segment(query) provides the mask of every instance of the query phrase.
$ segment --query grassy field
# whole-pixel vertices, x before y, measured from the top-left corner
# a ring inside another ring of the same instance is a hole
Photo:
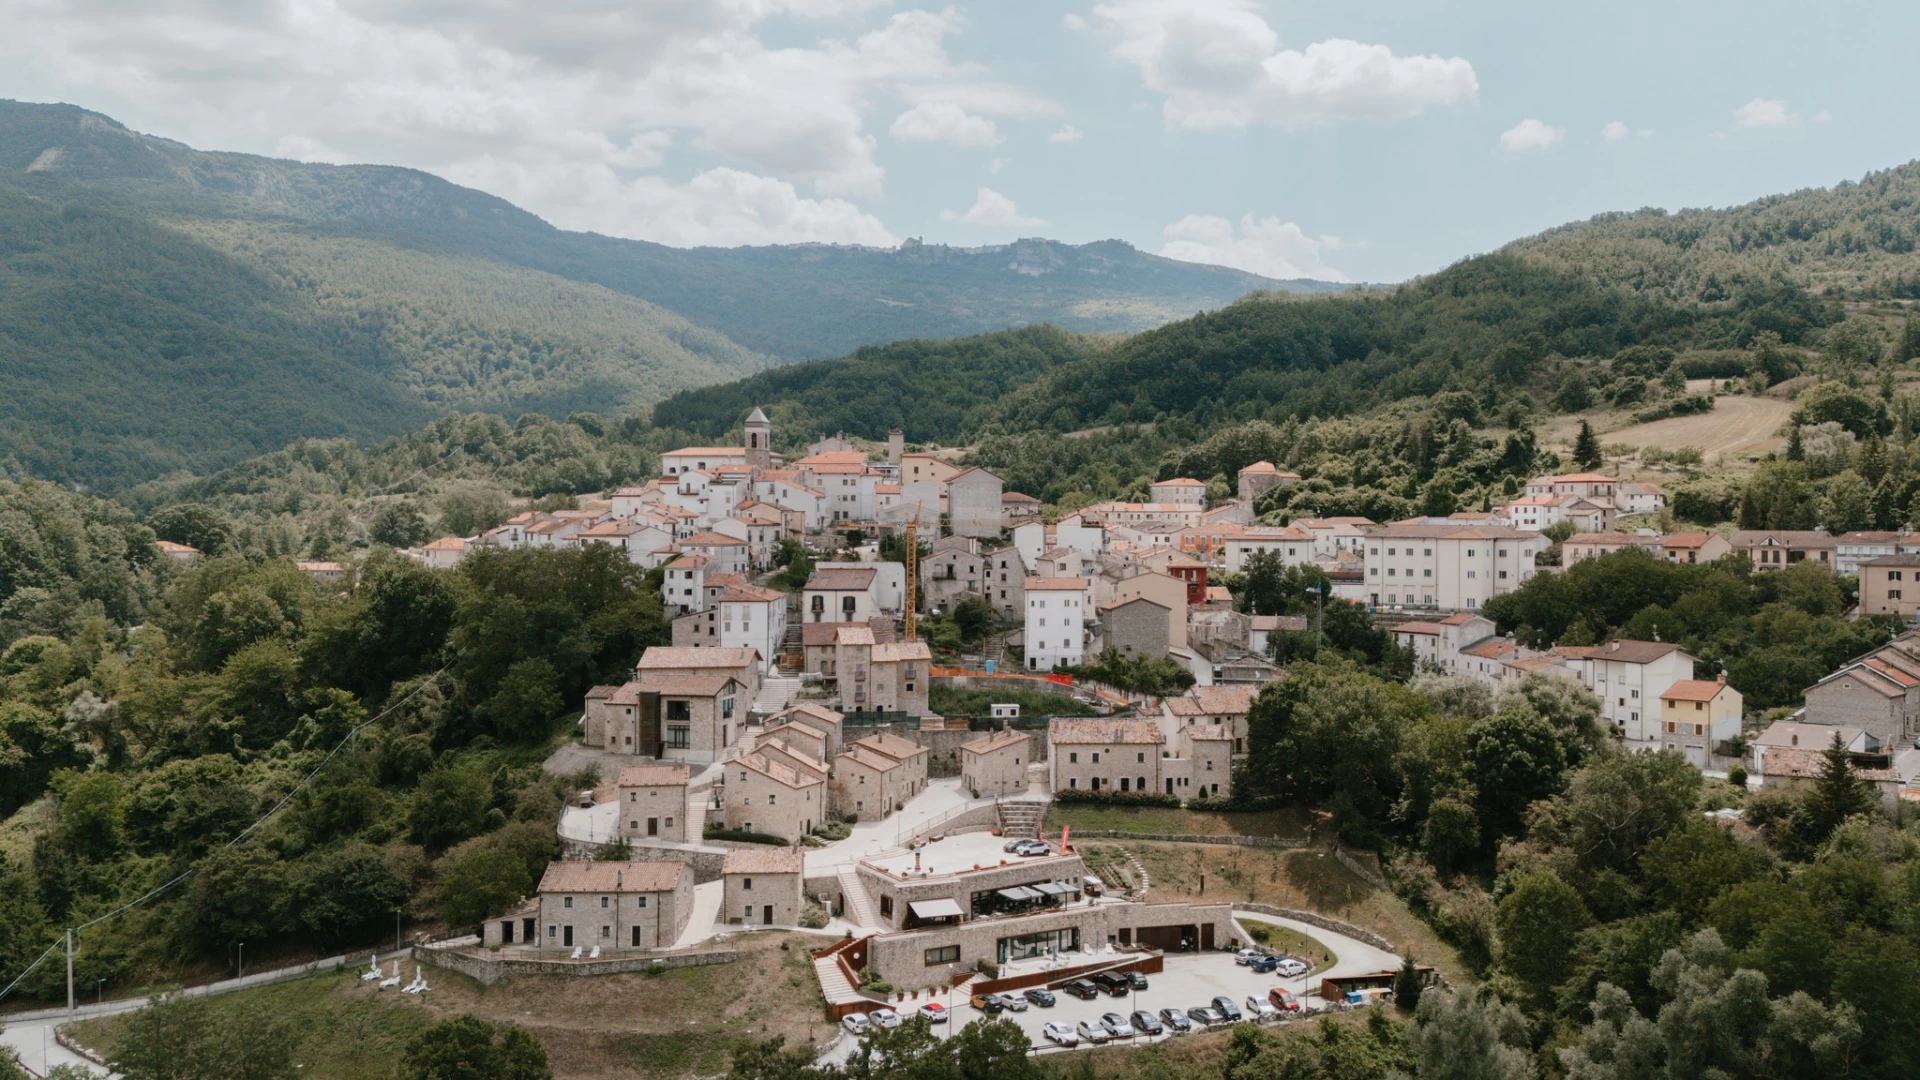
[[[1242,924],[1253,939],[1260,944],[1278,951],[1313,963],[1309,976],[1330,968],[1338,961],[1338,954],[1325,943],[1291,928],[1246,918]]]
[[[1296,838],[1305,838],[1312,814],[1297,808],[1249,812],[1215,812],[1156,807],[1115,807],[1084,805],[1056,805],[1050,808],[1046,821],[1048,830],[1056,832],[1064,824],[1078,830],[1110,830],[1142,833],[1222,836],[1235,835]]]
[[[265,1002],[276,1014],[294,1018],[307,1037],[299,1049],[300,1075],[309,1080],[386,1080],[408,1039],[431,1022],[466,1012],[523,1027],[545,1046],[556,1077],[562,1080],[666,1080],[724,1072],[730,1047],[739,1039],[786,1035],[789,1045],[827,1040],[835,1029],[825,1019],[807,949],[821,947],[831,940],[809,935],[768,932],[735,937],[739,960],[730,964],[585,979],[551,976],[506,979],[490,988],[448,971],[429,971],[432,990],[423,1000],[361,985],[357,972],[315,977],[214,998],[215,1008],[234,1010],[247,1001]],[[80,1041],[108,1053],[124,1019],[107,1018],[78,1025]]]
[[[1018,704],[1023,717],[1058,716],[1100,716],[1104,711],[1081,702],[1068,695],[1039,690],[1019,689],[1009,686],[985,688],[957,687],[942,681],[930,683],[929,709],[943,716],[989,716],[993,704]]]
[[[1421,964],[1431,964],[1456,985],[1469,985],[1474,981],[1451,947],[1447,946],[1391,892],[1371,886],[1324,852],[1244,848],[1213,845],[1141,841],[1124,844],[1147,870],[1151,885],[1147,898],[1150,902],[1253,902],[1318,912],[1378,933],[1401,951],[1410,951]],[[1121,842],[1092,841],[1081,846],[1090,864],[1121,861]]]

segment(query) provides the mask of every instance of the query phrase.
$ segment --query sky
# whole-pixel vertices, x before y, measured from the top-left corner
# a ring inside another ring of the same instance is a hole
[[[1908,105],[1920,83],[1909,45],[1920,38],[1920,4],[1622,1],[1602,6],[1524,2],[1168,0],[990,0],[944,5],[878,0],[0,0],[0,98],[71,102],[198,148],[416,167],[505,198],[562,227],[683,246],[823,242],[892,246],[909,237],[970,247],[1038,236],[1078,243],[1116,238],[1173,258],[1228,265],[1278,278],[1397,282],[1555,225],[1612,210],[1717,206],[1858,177],[1920,156]]]

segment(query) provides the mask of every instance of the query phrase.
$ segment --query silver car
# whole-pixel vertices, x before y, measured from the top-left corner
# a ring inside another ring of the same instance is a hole
[[[871,1011],[868,1015],[869,1021],[873,1026],[890,1029],[899,1027],[902,1022],[901,1016],[895,1011],[889,1008],[882,1008]]]
[[[865,1034],[871,1026],[867,1016],[861,1013],[851,1013],[843,1018],[842,1026],[848,1033],[857,1037]]]
[[[1078,1023],[1076,1030],[1078,1037],[1082,1040],[1098,1044],[1108,1042],[1112,1036],[1100,1025],[1088,1020],[1083,1020]]]
[[[1021,995],[1010,993],[1000,993],[994,996],[1007,1011],[1016,1012],[1024,1012],[1029,1010],[1029,1002]]]
[[[1074,1029],[1065,1023],[1057,1022],[1048,1022],[1043,1029],[1043,1033],[1046,1038],[1057,1045],[1068,1047],[1078,1046],[1079,1038]]]
[[[1109,1012],[1101,1017],[1101,1025],[1112,1038],[1125,1039],[1135,1037],[1136,1032],[1126,1017],[1116,1012]]]
[[[1281,960],[1276,967],[1276,974],[1289,978],[1296,977],[1306,974],[1310,969],[1309,965],[1298,959],[1289,957]]]

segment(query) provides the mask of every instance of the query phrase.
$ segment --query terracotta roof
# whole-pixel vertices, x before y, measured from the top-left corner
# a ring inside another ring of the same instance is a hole
[[[1209,715],[1236,715],[1248,712],[1261,687],[1255,685],[1239,684],[1234,685],[1196,686],[1189,689],[1188,695],[1199,702]]]
[[[1743,530],[1736,533],[1732,541],[1735,547],[1768,546],[1805,547],[1818,548],[1834,546],[1836,541],[1832,535],[1817,531],[1771,530]]]
[[[843,722],[844,715],[813,702],[802,702],[794,705],[772,717],[773,722],[794,719],[803,715],[837,725]]]
[[[1084,591],[1088,586],[1088,579],[1080,577],[1026,577],[1023,588],[1028,592],[1039,591]]]
[[[732,760],[726,763],[751,770],[787,787],[798,790],[816,786],[824,782],[825,776],[820,772],[800,770],[790,763],[774,759],[761,752],[757,751]]]
[[[1397,634],[1401,633],[1428,636],[1437,636],[1442,632],[1439,624],[1429,621],[1414,620],[1402,623],[1392,627],[1392,631]]]
[[[663,452],[662,457],[692,456],[746,456],[746,449],[742,447],[686,447],[680,449]]]
[[[836,762],[840,759],[845,758],[874,771],[883,772],[900,767],[900,761],[889,756],[864,749],[856,744],[843,749],[836,757]]]
[[[990,734],[986,737],[962,744],[960,750],[964,753],[982,754],[991,753],[1011,747],[1028,744],[1029,740],[1026,734],[1020,731],[1006,730]]]
[[[569,860],[550,862],[541,880],[537,891],[543,894],[568,893],[658,893],[675,891],[683,876],[689,873],[687,865],[679,862],[611,862]]]
[[[1055,718],[1050,721],[1048,732],[1049,742],[1055,744],[1162,744],[1165,740],[1157,725],[1147,720],[1132,719],[1082,718]]]
[[[746,547],[746,541],[709,530],[705,530],[694,534],[680,541],[681,546],[686,547],[698,546],[703,547]]]
[[[1641,536],[1633,534],[1613,532],[1611,533],[1583,533],[1570,536],[1563,544],[1571,546],[1613,546],[1622,547],[1636,545],[1650,547],[1662,546],[1662,538],[1657,536]]]
[[[1518,651],[1519,647],[1517,642],[1511,639],[1495,637],[1462,650],[1463,654],[1485,659],[1500,660]]]
[[[1866,688],[1889,698],[1904,697],[1905,686],[1877,670],[1860,663],[1855,663],[1845,666],[1817,682],[1812,689],[1823,686],[1837,679],[1846,678],[1856,679]]]
[[[729,850],[723,861],[722,874],[797,874],[802,872],[804,860],[801,853],[790,848],[760,845],[750,848]]]
[[[457,551],[464,550],[468,542],[461,538],[449,536],[438,539],[427,544],[423,550],[432,551]]]
[[[831,568],[815,570],[804,586],[804,590],[846,591],[866,589],[871,587],[877,572],[873,569]]]
[[[630,766],[621,768],[617,775],[616,786],[621,788],[634,787],[653,787],[686,786],[689,782],[689,771],[685,766],[653,765],[649,766]]]
[[[636,668],[642,672],[681,669],[705,670],[723,668],[747,667],[759,661],[759,652],[753,648],[726,648],[651,646],[644,651]]]
[[[873,646],[875,642],[871,629],[863,623],[843,623],[836,625],[834,640],[835,646]]]
[[[1607,660],[1639,664],[1651,663],[1679,649],[1677,644],[1665,642],[1649,642],[1626,639],[1618,639],[1593,648],[1588,657],[1596,661]]]
[[[1162,704],[1168,714],[1177,717],[1187,716],[1194,717],[1207,715],[1206,711],[1197,700],[1185,696],[1164,699]]]
[[[728,584],[714,599],[719,602],[748,603],[765,603],[781,601],[785,595],[773,590],[749,584]]]
[[[1021,492],[1004,492],[1002,496],[1002,502],[1032,503],[1039,504],[1041,500]]]
[[[1709,702],[1728,689],[1726,683],[1712,680],[1685,680],[1676,682],[1658,695],[1664,700]]]
[[[590,688],[585,695],[585,700],[604,700],[614,695],[620,688],[615,686],[607,685],[597,685]]]
[[[874,663],[931,660],[930,646],[924,640],[911,642],[876,643],[871,658]]]
[[[1710,539],[1712,534],[1704,531],[1687,531],[1673,534],[1663,539],[1663,546],[1669,548],[1695,548],[1703,546]]]
[[[1477,617],[1473,612],[1460,612],[1439,621],[1441,625],[1450,626],[1458,626],[1467,624]]]
[[[901,486],[897,484],[879,483],[875,485],[875,493],[879,495],[897,495],[901,494]]]
[[[823,464],[865,464],[867,460],[866,452],[857,450],[825,451],[802,458],[792,464],[795,468]]]
[[[1902,553],[1880,557],[1864,563],[1862,566],[1886,568],[1900,568],[1920,566],[1920,553]]]
[[[1206,487],[1205,483],[1194,479],[1181,477],[1155,482],[1150,486],[1159,487],[1171,486],[1182,487]]]
[[[644,675],[638,689],[657,693],[663,696],[696,697],[711,697],[722,693],[729,682],[739,682],[730,675],[719,674],[666,673]],[[710,652],[723,651],[714,649],[701,649]]]
[[[902,761],[928,754],[928,748],[890,733],[875,733],[853,741],[852,746],[866,749]]]
[[[1885,676],[1904,688],[1920,685],[1920,677],[1911,672],[1877,655],[1866,658],[1862,663]]]
[[[1533,483],[1617,483],[1617,478],[1603,474],[1588,472],[1584,473],[1566,474],[1539,478]]]

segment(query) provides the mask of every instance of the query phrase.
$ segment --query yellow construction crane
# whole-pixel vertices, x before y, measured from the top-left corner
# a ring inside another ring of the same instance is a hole
[[[917,520],[909,520],[905,525],[905,551],[904,555],[905,569],[905,599],[904,638],[908,643],[917,640],[916,610],[917,606]]]

